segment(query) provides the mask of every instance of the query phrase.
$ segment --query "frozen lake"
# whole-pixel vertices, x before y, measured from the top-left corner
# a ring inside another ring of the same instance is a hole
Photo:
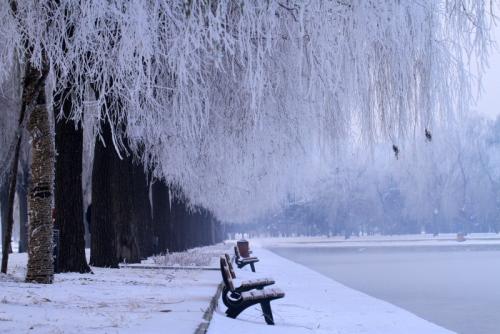
[[[307,266],[348,286],[401,307],[421,317],[458,333],[473,334],[499,333],[500,323],[500,246],[490,245],[451,247],[453,246],[357,247],[281,247],[271,248],[275,253]]]

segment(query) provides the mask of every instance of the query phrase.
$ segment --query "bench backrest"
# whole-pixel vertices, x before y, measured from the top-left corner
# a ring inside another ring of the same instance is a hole
[[[234,246],[234,250],[236,258],[236,259],[240,259],[241,257],[241,255],[237,246]]]
[[[231,262],[230,256],[226,253],[224,255],[226,259],[226,263],[228,264],[228,268],[232,278],[235,279],[236,277],[235,272],[233,266]]]
[[[234,286],[233,281],[225,256],[221,256],[220,259],[220,268],[223,281],[225,285],[230,291],[234,292]]]

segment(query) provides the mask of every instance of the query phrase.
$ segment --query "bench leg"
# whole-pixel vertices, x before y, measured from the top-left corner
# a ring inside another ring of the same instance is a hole
[[[261,301],[253,301],[245,302],[241,304],[237,305],[229,306],[225,313],[230,318],[235,319],[242,312],[249,307],[256,304],[260,303],[262,311],[265,321],[268,325],[274,325],[274,321],[272,313],[271,305],[270,304],[270,300],[265,300]]]
[[[261,307],[265,320],[268,325],[274,325],[274,321],[271,308],[270,301],[264,301],[262,302],[261,303]]]
[[[252,272],[255,272],[255,268],[254,263],[250,263],[251,268]]]
[[[227,312],[226,310],[226,315],[230,318],[236,319],[237,316],[247,308],[245,307],[238,306],[236,307],[228,307]]]

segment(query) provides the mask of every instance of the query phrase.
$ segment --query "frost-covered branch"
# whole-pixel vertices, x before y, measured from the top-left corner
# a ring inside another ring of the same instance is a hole
[[[30,39],[30,62],[40,66],[42,50],[46,50],[59,87],[72,87],[73,110],[69,118],[80,121],[84,111],[97,133],[104,118],[113,124],[116,148],[130,147],[157,176],[181,187],[193,203],[206,206],[223,219],[246,219],[271,208],[280,206],[290,193],[306,194],[312,181],[323,173],[325,161],[333,158],[336,145],[344,137],[359,137],[369,144],[386,137],[395,142],[410,138],[414,133],[467,111],[472,92],[469,65],[473,57],[481,70],[490,45],[491,5],[487,0],[442,0],[398,1],[366,0],[338,1],[246,1],[117,0],[112,2],[100,0],[78,1],[72,0],[48,1],[18,0],[18,24],[5,4],[0,4],[0,80],[6,80],[14,55],[25,55],[20,35]],[[88,100],[90,88],[97,92],[97,98]]]

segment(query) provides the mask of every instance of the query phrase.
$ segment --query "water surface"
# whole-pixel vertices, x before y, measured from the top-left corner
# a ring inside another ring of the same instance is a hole
[[[489,246],[466,246],[452,247],[448,246],[404,247],[287,247],[271,248],[275,253],[307,266],[348,286],[401,307],[421,317],[458,333],[473,334],[500,334],[500,246]]]

